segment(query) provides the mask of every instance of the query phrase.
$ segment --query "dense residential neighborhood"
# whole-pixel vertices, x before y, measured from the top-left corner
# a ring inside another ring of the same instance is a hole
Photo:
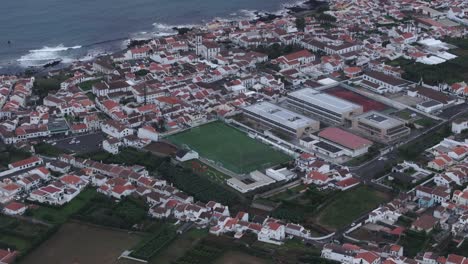
[[[127,230],[147,235],[115,258],[154,264],[161,252],[168,251],[190,234],[200,235],[170,263],[211,263],[221,255],[198,262],[187,261],[200,248],[211,248],[206,243],[228,245],[265,261],[244,263],[444,264],[468,264],[468,122],[467,48],[468,2],[460,0],[415,1],[329,0],[318,10],[297,7],[299,11],[238,21],[214,20],[202,26],[181,30],[176,34],[129,42],[125,50],[33,74],[0,75],[0,250],[0,263],[11,263],[26,256],[70,221]]]

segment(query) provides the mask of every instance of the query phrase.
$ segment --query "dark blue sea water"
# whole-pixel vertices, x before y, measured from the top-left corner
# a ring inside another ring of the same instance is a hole
[[[271,12],[282,10],[284,4],[293,4],[298,0],[2,0],[2,6],[0,10],[0,66],[4,69],[16,64],[24,67],[41,64],[45,61],[60,58],[66,61],[89,58],[99,53],[115,51],[122,48],[125,39],[137,37],[154,33],[169,33],[171,27],[178,25],[186,25],[201,24],[217,17],[221,18],[234,19],[251,15],[253,10]]]

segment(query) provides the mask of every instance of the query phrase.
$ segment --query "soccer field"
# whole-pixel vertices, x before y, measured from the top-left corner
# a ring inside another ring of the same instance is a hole
[[[180,146],[186,146],[198,152],[203,157],[212,160],[227,169],[239,174],[248,173],[258,169],[262,169],[276,165],[291,160],[289,156],[272,148],[269,146],[249,137],[244,133],[221,122],[213,122],[181,133],[170,136],[168,140]]]

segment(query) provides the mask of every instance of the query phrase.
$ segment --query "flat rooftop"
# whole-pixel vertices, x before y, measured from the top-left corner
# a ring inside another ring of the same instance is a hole
[[[319,133],[318,136],[325,139],[344,147],[349,149],[356,150],[367,147],[371,146],[372,142],[368,140],[336,127],[330,127],[326,128]]]
[[[269,102],[262,102],[257,104],[251,105],[244,108],[244,111],[253,113],[271,121],[277,122],[291,128],[296,129],[305,127],[314,124],[318,123],[318,121],[297,113],[293,112],[289,110],[273,104]]]
[[[398,119],[379,113],[375,111],[371,111],[356,117],[360,120],[359,121],[384,129],[389,129],[394,127],[400,125],[404,124],[404,122]]]
[[[289,97],[293,97],[306,102],[310,104],[318,106],[336,113],[343,113],[352,111],[356,109],[362,108],[361,106],[328,94],[319,92],[313,89],[309,88],[299,90],[289,93]]]

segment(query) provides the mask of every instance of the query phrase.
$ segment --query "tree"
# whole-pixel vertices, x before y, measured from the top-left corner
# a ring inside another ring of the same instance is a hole
[[[336,22],[336,18],[333,16],[328,14],[322,13],[318,15],[317,18],[320,22],[327,23],[332,23]]]
[[[296,28],[300,31],[304,31],[305,25],[305,19],[301,17],[302,18],[298,18],[295,20]]]

